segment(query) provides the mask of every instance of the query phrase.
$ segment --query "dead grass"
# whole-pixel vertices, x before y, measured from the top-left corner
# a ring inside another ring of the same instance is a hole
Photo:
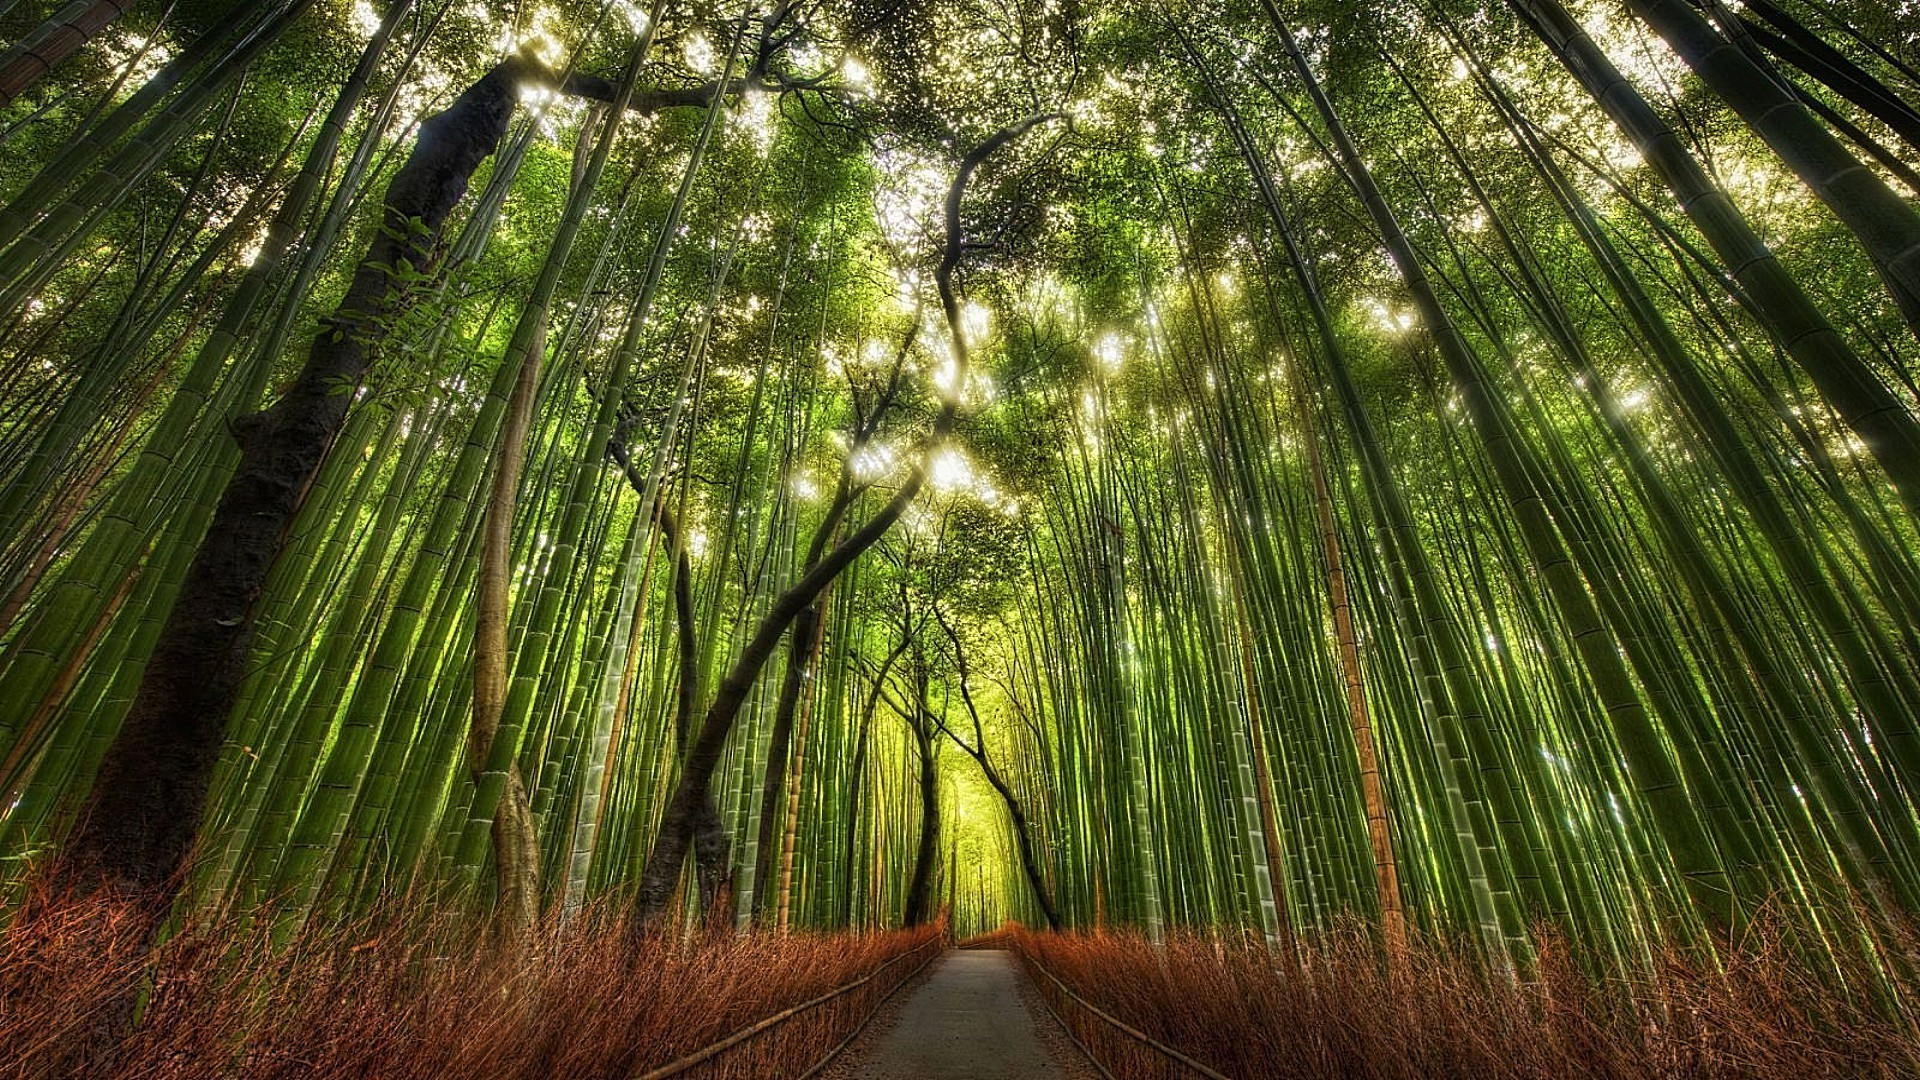
[[[120,1012],[131,991],[144,998],[141,1020],[120,1042],[113,1073],[127,1077],[631,1077],[691,1054],[759,1020],[843,986],[940,937],[940,928],[878,934],[718,936],[691,942],[656,935],[636,938],[608,912],[589,913],[566,930],[545,927],[519,950],[495,949],[472,925],[398,906],[377,916],[304,933],[278,950],[268,947],[266,930],[237,920],[187,927],[151,956],[113,931],[125,913],[94,904],[49,908],[0,934],[0,1077],[43,1077],[72,1069],[62,1051]],[[686,1074],[690,1076],[797,1076],[846,1036],[891,986],[916,968],[925,951],[890,966],[870,982]]]
[[[633,1077],[706,1047],[751,1024],[878,970],[879,977],[686,1074],[691,1076],[797,1077],[848,1034],[929,951],[883,966],[937,940],[940,930],[861,935],[634,937],[612,912],[592,912],[565,930],[546,926],[519,950],[495,949],[475,927],[421,905],[391,904],[376,916],[310,931],[274,950],[264,929],[234,918],[185,928],[153,955],[124,942],[125,912],[99,904],[46,907],[0,934],[0,1078],[56,1076],[62,1052],[116,1016],[132,992],[143,998],[142,1019],[119,1043],[113,1075],[131,1077]],[[1897,958],[1899,972],[1872,979],[1873,953],[1851,948],[1813,953],[1807,934],[1764,921],[1715,966],[1676,950],[1634,977],[1593,975],[1605,967],[1544,932],[1537,966],[1519,982],[1491,975],[1463,949],[1417,941],[1396,968],[1358,926],[1301,945],[1297,967],[1278,960],[1255,940],[1195,933],[1176,935],[1160,950],[1127,933],[1039,934],[1010,929],[990,937],[1050,970],[1089,1003],[1218,1071],[1233,1077],[1747,1077],[1788,1080],[1920,1075],[1912,934],[1882,931],[1882,957]],[[1181,1076],[1187,1071],[1073,1003],[1042,975],[1034,980],[1072,1031],[1117,1077]]]
[[[1172,937],[1161,950],[1126,933],[1048,934],[1013,931],[1007,942],[1054,974],[1085,1001],[1215,1070],[1233,1077],[1744,1077],[1794,1079],[1920,1076],[1920,1036],[1911,981],[1897,975],[1870,991],[1865,954],[1844,955],[1830,967],[1797,959],[1793,934],[1758,929],[1721,959],[1721,970],[1678,952],[1669,952],[1649,973],[1633,978],[1594,978],[1561,937],[1546,933],[1533,977],[1515,982],[1491,975],[1461,951],[1431,942],[1416,943],[1397,972],[1366,933],[1353,927],[1301,947],[1299,966],[1292,971],[1257,942],[1190,933]],[[1038,972],[1034,980],[1075,1035],[1115,1076],[1132,1079],[1192,1074],[1074,1004]],[[1902,935],[1894,951],[1908,962],[1917,955],[1910,936]]]

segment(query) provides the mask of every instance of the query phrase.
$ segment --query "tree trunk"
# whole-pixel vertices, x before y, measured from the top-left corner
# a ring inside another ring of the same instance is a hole
[[[791,624],[840,573],[884,535],[917,497],[926,480],[925,462],[917,462],[892,499],[773,602],[727,675],[721,680],[664,814],[637,891],[638,925],[664,912],[677,886],[698,816],[707,800],[733,725],[760,674]],[[947,239],[943,258],[935,276],[953,345],[955,386],[965,386],[970,352],[961,325],[960,302],[951,278],[965,250],[960,225],[960,205],[969,179],[989,156],[1057,113],[1032,116],[993,135],[964,158],[945,205]],[[946,396],[925,442],[929,451],[942,445],[957,421],[959,395]]]
[[[273,407],[232,423],[243,454],[181,587],[127,717],[107,752],[78,826],[56,872],[66,886],[87,893],[104,892],[163,901],[193,842],[237,687],[245,671],[256,605],[308,487],[321,467],[369,366],[382,328],[403,310],[409,294],[396,269],[417,273],[430,262],[432,240],[466,191],[471,175],[500,143],[515,105],[519,60],[496,66],[443,111],[423,122],[414,152],[387,189],[383,229],[364,258],[343,301],[323,326],[299,375]]]
[[[775,839],[779,808],[788,778],[788,762],[795,724],[807,671],[812,661],[817,628],[821,619],[821,604],[817,602],[803,611],[794,622],[788,640],[788,658],[769,739],[757,826],[756,864],[751,908],[757,918],[773,894],[773,873],[779,846]]]
[[[1807,373],[1823,397],[1861,439],[1895,485],[1908,512],[1920,517],[1920,425],[1902,402],[1832,326],[1760,238],[1724,190],[1716,185],[1673,132],[1557,0],[1508,0],[1624,132],[1668,186],[1752,302],[1752,313],[1766,326],[1770,335]]]
[[[655,515],[666,547],[675,566],[672,586],[678,666],[674,719],[675,740],[685,753],[689,747],[691,720],[698,691],[698,653],[690,558],[678,519],[669,506],[666,490],[655,491]],[[695,819],[691,838],[703,911],[710,912],[732,880],[732,868],[728,837],[711,791]],[[649,484],[637,469],[623,440],[611,437],[607,450],[622,470],[631,488],[644,498]],[[625,702],[619,705],[624,715]]]
[[[710,816],[711,786],[723,756],[727,739],[759,676],[792,622],[840,572],[882,536],[908,507],[925,481],[924,471],[917,467],[890,503],[815,568],[775,600],[733,666],[717,688],[698,735],[690,747],[679,783],[671,796],[639,885],[636,903],[642,922],[663,913],[675,891],[684,861],[703,815]],[[943,424],[936,424],[937,434],[942,440],[953,424],[950,415]]]
[[[1300,414],[1328,588],[1345,697],[1354,740],[1364,806],[1373,858],[1382,932],[1391,956],[1399,960],[1405,951],[1405,922],[1389,821],[1348,592],[1339,535],[1318,440],[1319,435],[1298,363],[1287,365]]]
[[[1715,93],[1722,97],[1854,234],[1865,247],[1914,331],[1920,334],[1920,213],[1854,156],[1800,102],[1773,72],[1720,32],[1684,0],[1629,0],[1629,6],[1659,33]]]
[[[508,681],[510,580],[512,573],[512,529],[529,428],[545,350],[545,321],[535,327],[508,408],[499,440],[482,531],[481,558],[477,587],[472,713],[467,745],[469,769],[477,783],[486,768],[506,702]],[[519,765],[510,766],[507,788],[491,827],[497,886],[494,928],[501,941],[512,941],[524,933],[538,919],[538,843]]]
[[[818,652],[824,622],[825,598],[824,593],[796,618],[789,639],[788,662],[776,708],[763,775],[762,800],[756,835],[755,897],[749,898],[750,912],[761,913],[772,888],[773,869],[780,846],[774,843],[777,810],[783,788],[788,780],[788,760],[796,715],[808,671]],[[849,465],[843,463],[835,495],[821,522],[817,525],[802,564],[802,573],[814,569],[855,499]],[[865,424],[856,424],[854,445],[864,442]]]
[[[909,718],[919,759],[919,786],[921,821],[915,858],[905,900],[903,922],[906,927],[920,926],[932,919],[934,902],[933,879],[938,851],[939,833],[938,779],[932,734],[934,721],[925,704],[928,677],[923,662],[916,664],[915,698],[912,704],[917,714]]]
[[[1057,932],[1062,926],[1056,905],[1043,875],[1043,869],[1033,845],[1030,825],[1021,802],[999,771],[994,768],[986,752],[984,728],[970,690],[968,665],[958,632],[936,613],[953,649],[962,702],[973,723],[976,741],[972,745],[957,737],[943,721],[939,725],[952,741],[977,762],[985,777],[1007,808],[1014,833],[1022,871],[1050,929]]]
[[[36,81],[124,14],[134,0],[75,0],[0,56],[0,109],[29,90]]]

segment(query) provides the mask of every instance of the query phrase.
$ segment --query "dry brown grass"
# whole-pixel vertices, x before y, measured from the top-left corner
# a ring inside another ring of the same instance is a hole
[[[547,926],[520,949],[497,949],[474,926],[402,906],[358,922],[309,931],[275,950],[264,931],[234,920],[186,928],[151,956],[112,931],[124,914],[96,904],[50,908],[0,934],[0,1077],[42,1077],[73,1069],[64,1054],[139,988],[145,1001],[140,1022],[121,1040],[113,1072],[125,1077],[631,1077],[678,1059],[773,1014],[839,987],[939,938],[941,929],[859,935],[725,935],[697,941],[630,936],[620,920],[604,912],[586,915],[564,932]],[[797,1076],[854,1029],[888,990],[934,951],[930,948],[887,968],[878,978],[688,1073],[688,1076]]]
[[[1289,971],[1256,942],[1193,934],[1176,935],[1160,950],[1131,933],[1011,934],[1007,942],[1054,974],[1085,1001],[1217,1071],[1235,1077],[1744,1077],[1793,1079],[1920,1076],[1920,1032],[1911,983],[1898,976],[1878,994],[1867,989],[1865,954],[1841,957],[1833,967],[1796,960],[1791,934],[1756,932],[1722,958],[1720,970],[1675,951],[1642,977],[1599,980],[1584,974],[1562,938],[1544,933],[1540,961],[1530,979],[1508,982],[1459,950],[1424,941],[1413,946],[1397,972],[1367,934],[1355,927],[1301,947],[1299,967]],[[1088,1013],[1036,972],[1035,981],[1074,1034],[1116,1077],[1191,1076],[1189,1071]],[[1896,950],[1909,960],[1917,955],[1904,934]]]

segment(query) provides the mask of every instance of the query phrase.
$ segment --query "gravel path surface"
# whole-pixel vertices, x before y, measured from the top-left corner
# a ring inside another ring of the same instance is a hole
[[[1009,952],[989,950],[951,951],[934,963],[916,987],[904,989],[826,1074],[838,1080],[1085,1080],[1096,1075],[1063,1032],[1039,1005],[1016,958]]]

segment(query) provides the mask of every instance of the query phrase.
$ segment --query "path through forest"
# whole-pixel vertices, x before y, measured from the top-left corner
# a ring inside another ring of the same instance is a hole
[[[1066,1080],[1092,1074],[1059,1027],[1040,1008],[1011,952],[992,950],[951,951],[934,965],[930,976],[878,1021],[876,1032],[842,1074],[860,1080]]]

